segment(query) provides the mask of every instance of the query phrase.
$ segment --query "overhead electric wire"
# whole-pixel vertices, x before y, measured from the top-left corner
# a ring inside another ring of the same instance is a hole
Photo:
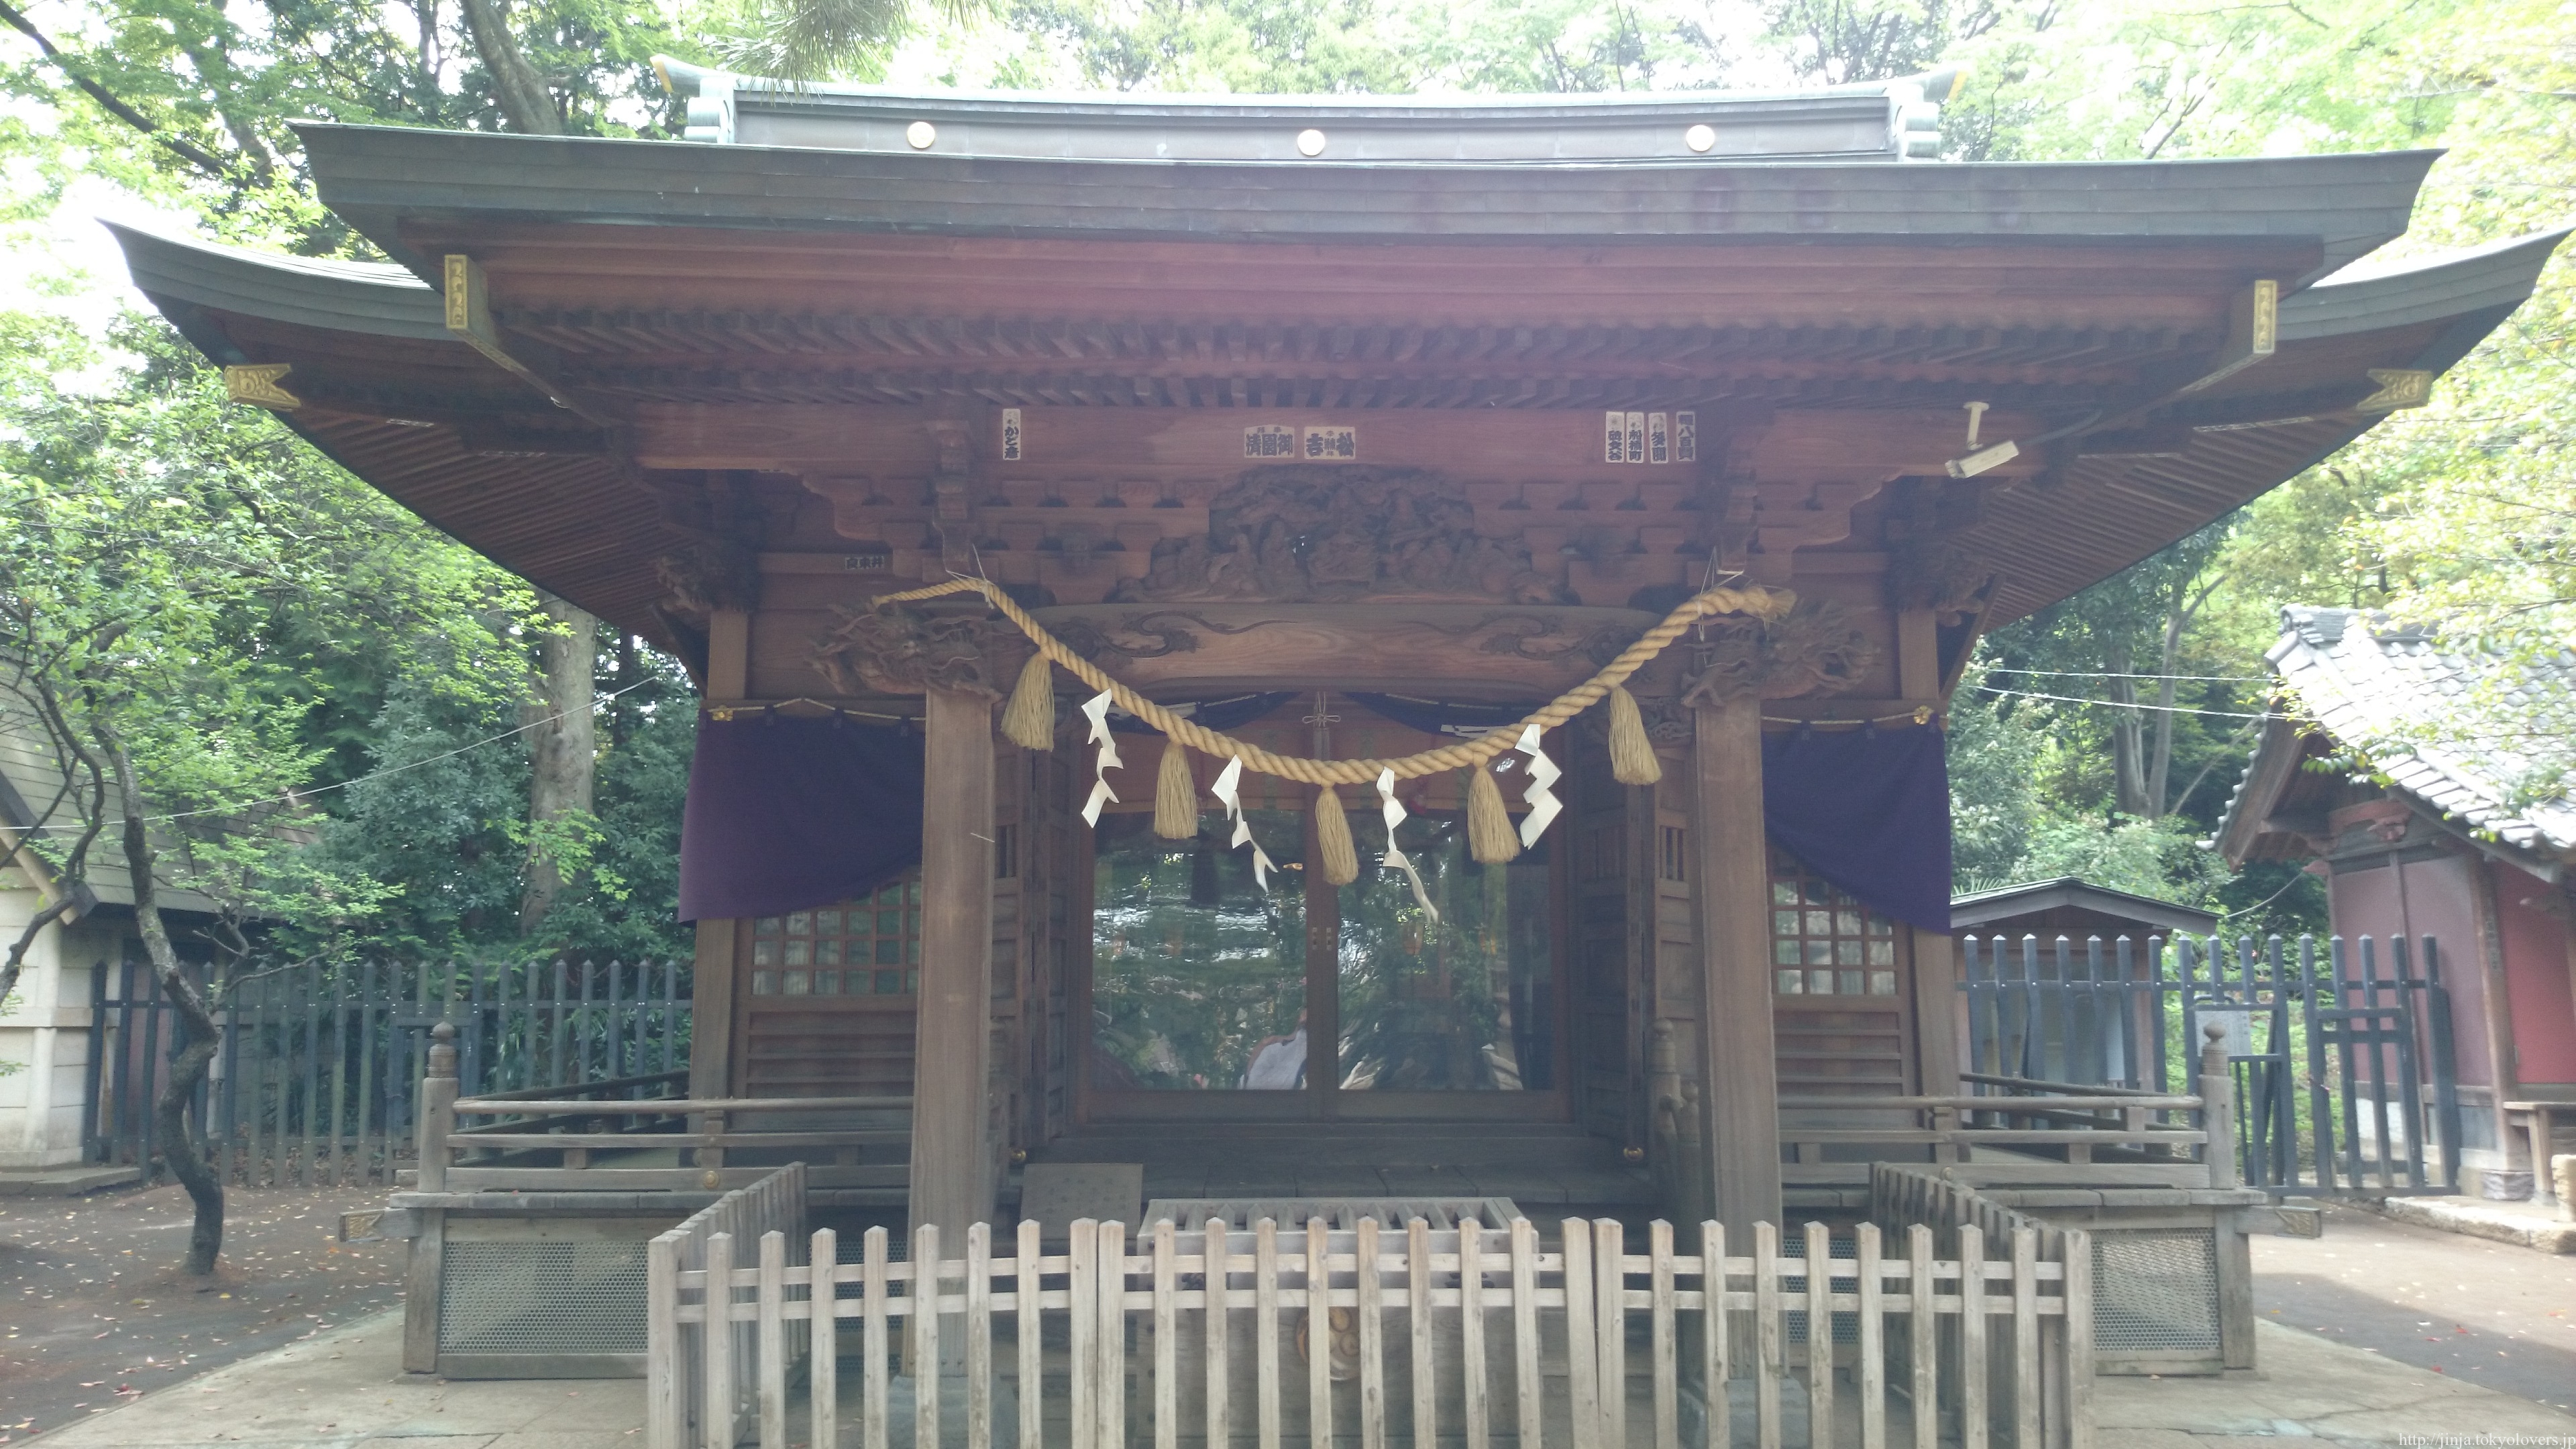
[[[1987,674],[2007,674],[2040,677],[2127,679],[2147,681],[2208,682],[2262,682],[2271,676],[2230,676],[2068,671],[2012,668],[1990,666],[1983,671]]]
[[[2114,708],[2243,720],[2287,720],[2295,717],[2273,712],[2235,712],[2117,701],[2004,689],[1979,683],[1974,688],[1993,695]]]

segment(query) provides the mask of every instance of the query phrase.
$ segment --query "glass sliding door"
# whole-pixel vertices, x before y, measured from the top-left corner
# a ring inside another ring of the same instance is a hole
[[[1150,813],[1104,814],[1095,834],[1091,1087],[1116,1092],[1290,1091],[1306,1085],[1304,1026],[1306,981],[1303,875],[1297,868],[1304,822],[1292,813],[1254,811],[1254,829],[1283,866],[1265,894],[1254,881],[1249,851],[1225,849],[1224,820],[1206,815],[1196,840],[1168,841],[1154,834]]]
[[[1255,883],[1249,849],[1227,848],[1231,824],[1209,809],[1195,839],[1168,841],[1153,833],[1149,797],[1103,814],[1090,839],[1091,957],[1084,987],[1080,1111],[1088,1120],[1381,1118],[1562,1119],[1568,1114],[1561,1011],[1563,891],[1553,833],[1506,865],[1478,865],[1467,850],[1464,771],[1407,782],[1400,842],[1422,877],[1419,897],[1403,873],[1382,868],[1386,840],[1367,790],[1343,791],[1362,866],[1358,881],[1336,888],[1311,869],[1311,791],[1300,785],[1247,794],[1247,823],[1277,866],[1266,893]],[[1358,738],[1383,758],[1433,746],[1440,738],[1374,720]],[[1153,776],[1142,759],[1117,783]]]
[[[1339,891],[1339,1087],[1345,1091],[1544,1091],[1554,1088],[1552,877],[1546,840],[1507,865],[1480,866],[1468,855],[1463,812],[1438,812],[1416,817],[1427,842],[1407,849],[1424,881],[1421,901],[1401,875],[1374,870]]]

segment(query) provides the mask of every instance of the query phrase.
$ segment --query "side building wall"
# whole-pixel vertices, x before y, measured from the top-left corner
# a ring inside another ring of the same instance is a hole
[[[17,989],[0,1014],[0,1171],[36,1171],[78,1164],[84,1157],[92,1018],[90,1002],[93,973],[110,969],[124,946],[121,933],[107,927],[54,924],[42,931],[30,946]],[[13,941],[42,903],[38,892],[12,871],[0,874],[0,941]]]

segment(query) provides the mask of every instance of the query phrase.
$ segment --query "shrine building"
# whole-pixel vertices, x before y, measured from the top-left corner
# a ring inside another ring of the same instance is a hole
[[[1937,154],[1948,74],[1792,93],[1411,99],[921,94],[744,79],[669,63],[689,130],[667,143],[311,124],[300,131],[321,201],[391,262],[316,261],[116,228],[138,286],[250,403],[471,549],[685,661],[704,697],[681,896],[697,937],[689,1099],[763,1102],[779,1124],[829,1136],[851,1102],[909,1098],[896,1131],[809,1157],[814,1194],[914,1223],[1010,1222],[1028,1174],[1069,1163],[1137,1166],[1148,1200],[1500,1197],[1536,1214],[1749,1224],[1847,1209],[1878,1151],[1809,1127],[1874,1100],[1959,1092],[1943,719],[1979,634],[2078,593],[2295,476],[2429,391],[2528,295],[2559,234],[2388,261],[2436,152],[2090,163],[1953,163]],[[755,1163],[702,1149],[710,1187]]]

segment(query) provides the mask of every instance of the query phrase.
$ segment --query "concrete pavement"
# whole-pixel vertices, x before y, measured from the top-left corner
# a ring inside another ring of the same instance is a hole
[[[394,1310],[146,1395],[132,1404],[39,1437],[43,1449],[550,1449],[632,1449],[642,1443],[643,1386],[640,1380],[457,1382],[406,1379],[400,1369],[401,1314]]]
[[[43,1449],[628,1449],[641,1443],[642,1384],[635,1380],[482,1382],[407,1381],[399,1371],[400,1316],[389,1312],[148,1395],[130,1405],[41,1437]],[[2576,1449],[2576,1416],[2269,1322],[2258,1326],[2262,1374],[2252,1379],[2105,1379],[2097,1382],[2097,1449],[2228,1449],[2235,1440],[2296,1437],[2367,1446],[2404,1444],[2413,1436],[2515,1436],[2520,1445]]]

